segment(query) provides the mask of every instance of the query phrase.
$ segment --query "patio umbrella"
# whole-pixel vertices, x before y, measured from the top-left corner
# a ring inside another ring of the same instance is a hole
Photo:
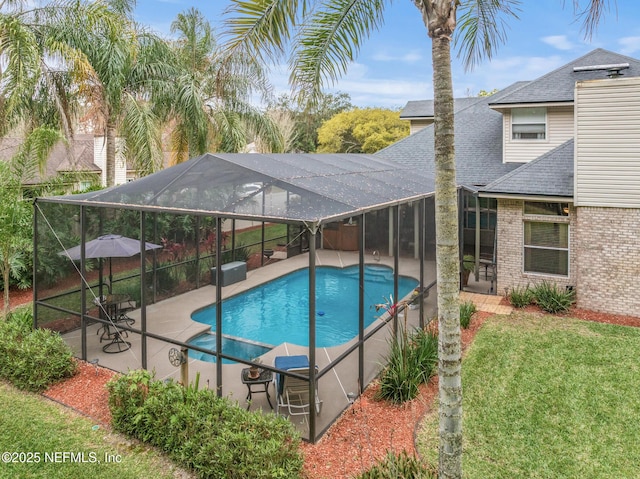
[[[109,258],[109,287],[111,287],[112,281],[112,271],[111,258],[116,257],[132,257],[140,252],[141,241],[115,234],[107,234],[85,243],[85,258]],[[68,257],[72,260],[81,260],[81,245],[76,246],[65,250],[58,253],[59,255]],[[145,242],[145,251],[162,248],[161,245]]]

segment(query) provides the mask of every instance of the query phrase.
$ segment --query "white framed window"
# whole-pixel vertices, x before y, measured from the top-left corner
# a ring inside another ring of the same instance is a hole
[[[511,110],[512,136],[512,140],[542,140],[546,139],[546,108],[542,107],[531,107],[529,108],[515,108]]]
[[[564,276],[569,276],[569,236],[568,205],[563,203],[543,203],[525,202],[524,213],[524,272]],[[557,221],[540,221],[526,215],[534,210],[538,215],[557,216]]]

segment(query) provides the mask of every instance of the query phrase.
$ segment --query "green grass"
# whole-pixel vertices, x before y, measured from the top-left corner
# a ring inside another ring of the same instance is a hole
[[[465,450],[463,459],[465,478],[637,478],[640,470],[640,385],[640,329],[547,316],[521,314],[491,318],[478,333],[463,363],[464,427]],[[437,456],[438,413],[425,419],[420,434],[419,449],[432,463]]]
[[[277,244],[286,242],[287,228],[287,224],[269,224],[265,226],[265,249],[273,249]],[[246,231],[243,231],[236,233],[236,243],[240,243],[246,245],[250,245],[261,242],[262,234],[261,228],[257,228]],[[260,251],[260,245],[256,245],[250,248],[252,253]],[[230,243],[226,246],[230,247]],[[271,238],[277,238],[272,240]]]
[[[33,453],[30,458],[35,461],[38,453],[41,460],[37,463],[0,462],[0,478],[16,478],[21,477],[55,479],[55,478],[88,477],[94,478],[135,479],[142,477],[152,477],[156,479],[171,478],[176,468],[159,454],[151,449],[130,442],[102,428],[93,431],[94,423],[82,417],[78,417],[34,394],[20,392],[4,383],[0,383],[0,452]],[[84,453],[85,461],[95,460],[100,462],[71,462],[70,457],[58,456],[57,460],[62,462],[47,462],[45,453],[63,452]],[[111,458],[120,458],[121,462],[104,462],[107,456]]]

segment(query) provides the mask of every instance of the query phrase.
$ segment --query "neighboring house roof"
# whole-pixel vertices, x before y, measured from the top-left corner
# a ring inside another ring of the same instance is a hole
[[[640,60],[599,48],[533,81],[527,82],[506,95],[499,92],[493,96],[490,105],[495,106],[506,106],[512,104],[562,102],[572,102],[574,98],[575,83],[578,81],[607,78],[608,71],[604,70],[584,71],[574,71],[574,67],[598,66],[615,64],[628,63],[630,67],[619,72],[624,76],[640,76]]]
[[[537,196],[572,197],[574,184],[574,140],[569,140],[553,150],[507,174],[483,188],[479,189],[481,192],[493,195],[503,194],[524,196],[528,195]]]
[[[433,118],[434,114],[433,100],[419,100],[415,101],[408,101],[400,114],[400,119],[410,119]],[[465,108],[478,101],[480,97],[465,97],[463,98],[458,98],[454,99],[454,112]]]
[[[466,106],[455,111],[455,139],[456,173],[458,183],[470,187],[485,185],[520,166],[520,164],[505,164],[502,160],[502,114],[490,109],[487,104],[494,96],[468,99]],[[430,125],[423,129],[376,153],[376,155],[420,170],[431,176],[435,176],[434,151],[434,126]]]
[[[79,171],[93,173],[99,173],[100,169],[94,164],[94,144],[93,135],[77,135],[68,147],[63,142],[59,142],[53,149],[46,163],[43,177],[38,170],[32,179],[24,183],[30,185],[41,183],[44,180],[53,178],[59,174],[66,172]],[[15,155],[23,142],[23,138],[16,138],[10,137],[0,140],[0,161],[7,161]]]

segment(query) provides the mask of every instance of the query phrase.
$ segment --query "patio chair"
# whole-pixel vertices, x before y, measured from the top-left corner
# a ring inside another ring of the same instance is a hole
[[[277,404],[277,413],[286,408],[290,416],[303,415],[308,415],[312,407],[312,403],[309,398],[309,384],[308,380],[281,374],[278,374],[276,380]],[[307,356],[283,356],[275,358],[275,367],[309,378],[310,369]],[[319,397],[317,387],[313,404],[317,415],[321,413],[322,401]],[[301,367],[293,367],[298,365]]]

